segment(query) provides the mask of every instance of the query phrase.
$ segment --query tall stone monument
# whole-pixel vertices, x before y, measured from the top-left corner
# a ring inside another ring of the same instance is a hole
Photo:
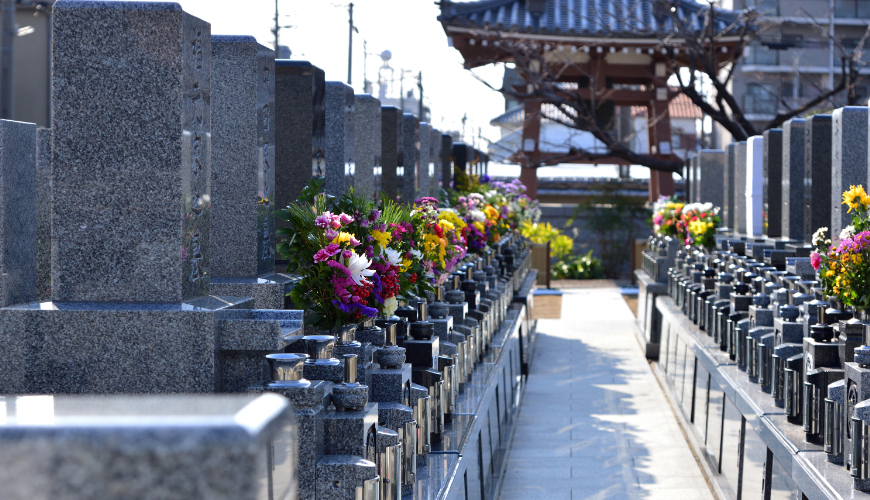
[[[51,129],[38,127],[36,138],[37,150],[36,155],[37,177],[37,185],[36,189],[37,197],[37,234],[36,251],[37,255],[36,266],[36,296],[38,300],[49,300],[51,290]]]
[[[832,117],[832,139],[831,212],[830,233],[832,241],[838,242],[841,230],[851,224],[851,214],[847,214],[848,208],[841,204],[843,192],[849,189],[851,185],[867,185],[868,175],[868,107],[844,107],[834,110]]]
[[[430,188],[430,178],[429,174],[431,150],[432,128],[427,122],[420,122],[419,127],[419,142],[420,146],[419,153],[419,170],[418,174],[419,196],[429,196]]]
[[[432,197],[437,197],[439,192],[439,182],[441,163],[441,142],[442,136],[441,132],[433,127],[431,130],[430,147],[429,174],[430,179],[429,184],[430,190],[428,195]]]
[[[382,120],[381,139],[382,143],[381,154],[382,173],[381,178],[381,189],[390,199],[398,199],[398,168],[401,164],[404,144],[403,135],[403,118],[401,110],[392,106],[382,106],[381,113]]]
[[[0,309],[0,393],[111,393],[212,392],[251,383],[251,376],[259,378],[263,352],[281,351],[294,330],[278,310],[279,319],[252,323],[251,299],[208,296],[211,274],[211,160],[212,48],[209,24],[188,14],[175,3],[60,1],[54,5],[52,40],[52,302],[30,303]],[[257,353],[229,366],[222,363],[221,352]]]
[[[715,206],[722,207],[724,199],[722,187],[717,181],[722,179],[724,174],[725,152],[721,150],[701,150],[698,157],[699,165],[699,197],[701,202],[710,202]]]
[[[370,196],[375,192],[375,170],[381,166],[381,149],[382,145],[381,132],[382,119],[381,114],[381,104],[378,99],[368,94],[357,94],[355,98],[355,110],[354,146],[355,164],[354,185],[355,189]]]
[[[747,228],[746,224],[747,214],[746,200],[747,184],[747,144],[745,140],[734,144],[734,187],[733,191],[734,197],[733,207],[734,213],[734,231],[738,234],[743,235],[747,234]]]
[[[763,132],[763,161],[762,184],[762,217],[763,235],[773,238],[782,237],[782,217],[783,189],[782,182],[783,178],[782,165],[783,143],[783,131],[779,129],[771,129]]]
[[[349,187],[353,185],[353,180],[352,176],[355,172],[354,157],[354,134],[355,130],[354,123],[355,95],[352,88],[342,82],[330,81],[326,84],[325,97],[325,184],[324,189],[327,194],[337,196],[341,194]]]
[[[804,206],[805,130],[805,120],[796,118],[787,121],[783,126],[782,148],[782,236],[786,238],[800,242],[804,241]]]
[[[212,36],[211,137],[213,146],[211,176],[211,266],[210,293],[214,295],[254,298],[254,307],[260,309],[283,309],[291,277],[275,273],[275,222],[273,214],[275,207],[275,60],[273,51],[257,43],[255,38],[247,36]]]
[[[0,306],[6,306],[34,301],[37,297],[37,222],[42,213],[38,214],[38,191],[43,187],[36,185],[41,173],[37,170],[37,129],[35,124],[4,120],[0,120]],[[45,200],[39,200],[40,206]]]
[[[421,132],[419,124],[419,119],[414,115],[406,112],[403,116],[402,136],[403,134],[403,183],[402,200],[407,203],[413,203],[419,190],[419,172],[421,163],[420,144],[420,138]]]
[[[448,134],[442,134],[441,137],[440,160],[440,164],[438,168],[438,172],[440,187],[445,191],[449,191],[452,187],[451,183],[453,176],[453,163],[452,159],[453,151],[453,142],[452,137]]]
[[[323,176],[325,167],[325,80],[323,70],[306,61],[275,60],[276,137],[275,144],[276,166],[276,182],[275,207],[283,208],[296,201],[303,188],[309,184],[312,175]]]
[[[810,242],[814,232],[821,227],[829,227],[831,222],[832,194],[831,182],[832,166],[832,115],[815,115],[808,118],[805,123],[804,182],[804,242]]]
[[[734,193],[735,177],[736,143],[730,143],[725,150],[725,170],[723,176],[723,193],[724,197],[722,218],[724,227],[728,228],[729,230],[736,231],[736,224],[734,215],[735,211],[735,197]]]
[[[763,171],[764,136],[752,136],[746,143],[746,203],[745,207],[746,215],[746,231],[749,236],[761,236],[763,223],[762,212],[763,212],[762,199]]]

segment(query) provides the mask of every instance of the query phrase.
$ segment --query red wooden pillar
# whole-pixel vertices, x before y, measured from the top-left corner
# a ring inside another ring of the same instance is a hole
[[[671,141],[671,131],[668,106],[670,98],[668,86],[660,86],[655,88],[655,95],[647,109],[649,142],[650,154],[663,158],[673,157],[673,153]],[[675,184],[672,173],[650,170],[649,198],[652,202],[662,195],[669,196],[675,194]]]
[[[533,199],[537,199],[537,194],[538,180],[536,167],[540,160],[540,150],[539,143],[541,124],[541,101],[526,101],[524,104],[524,117],[522,139],[520,155],[521,161],[520,181],[526,186],[528,196]]]

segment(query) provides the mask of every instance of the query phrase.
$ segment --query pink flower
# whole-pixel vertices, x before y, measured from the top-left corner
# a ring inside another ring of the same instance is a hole
[[[360,243],[355,237],[351,236],[350,242],[349,242],[352,247],[355,247],[360,245]]]
[[[346,259],[350,259],[350,258],[353,254],[354,253],[350,250],[344,250],[342,253],[342,257]]]
[[[339,215],[339,217],[340,223],[344,225],[352,223],[355,219],[352,217],[344,213],[343,213]]]
[[[329,211],[324,212],[315,219],[315,223],[316,227],[322,228],[326,228],[330,226],[333,216]]]
[[[322,262],[327,260],[341,251],[339,245],[331,243],[326,247],[320,250],[316,253],[314,259],[316,263]]]
[[[325,236],[328,240],[332,240],[336,238],[338,236],[338,232],[336,230],[332,229],[327,229],[325,232]]]
[[[822,258],[818,252],[815,252],[811,253],[810,258],[811,264],[816,271],[818,271],[820,267],[822,262]]]

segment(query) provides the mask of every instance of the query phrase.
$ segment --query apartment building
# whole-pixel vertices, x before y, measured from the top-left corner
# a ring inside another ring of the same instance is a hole
[[[732,91],[749,120],[762,127],[778,112],[801,104],[840,83],[842,71],[842,52],[838,51],[833,40],[838,40],[850,54],[854,52],[870,21],[870,0],[723,0],[715,4],[719,7],[735,10],[755,8],[765,15],[760,25],[763,31],[744,54],[734,76]],[[861,104],[866,104],[870,89],[870,64],[860,69],[860,78],[855,89]],[[818,109],[832,109],[845,104],[845,93],[830,102],[820,105]],[[870,45],[861,57],[865,64],[870,63]],[[721,134],[722,145],[732,140],[727,133]]]

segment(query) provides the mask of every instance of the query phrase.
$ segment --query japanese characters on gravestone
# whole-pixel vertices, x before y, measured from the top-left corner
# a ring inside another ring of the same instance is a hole
[[[380,168],[382,143],[381,134],[381,104],[378,99],[368,94],[357,94],[355,98],[354,154],[355,164],[354,185],[356,190],[371,196],[376,190],[375,185],[375,170]]]
[[[868,107],[844,107],[835,110],[832,115],[831,206],[830,237],[835,244],[839,241],[839,235],[842,229],[851,224],[851,214],[847,214],[847,207],[841,205],[842,193],[849,189],[851,185],[866,185],[868,178]]]
[[[791,240],[804,241],[804,207],[805,129],[805,120],[795,118],[788,121],[783,125],[782,148],[782,236]]]
[[[805,128],[804,176],[804,242],[811,242],[812,235],[818,228],[831,226],[831,202],[832,190],[831,186],[832,170],[832,119],[831,115],[815,115],[806,119]]]
[[[353,185],[354,161],[354,97],[353,88],[341,82],[330,81],[326,83],[325,98],[325,153],[326,157],[325,166],[325,192],[330,195],[337,196],[344,192],[348,186]]]
[[[303,188],[309,184],[312,175],[323,176],[325,165],[324,137],[325,133],[325,82],[323,70],[306,61],[275,60],[275,87],[276,127],[275,150],[276,167],[275,177],[276,183],[275,206],[280,209],[296,201]]]
[[[261,309],[284,309],[286,287],[292,280],[287,276],[275,274],[275,224],[273,215],[275,187],[275,143],[274,54],[272,50],[257,43],[255,38],[246,36],[212,36],[212,152],[211,198],[212,202],[211,225],[211,293],[217,295],[254,298],[254,307]]]

